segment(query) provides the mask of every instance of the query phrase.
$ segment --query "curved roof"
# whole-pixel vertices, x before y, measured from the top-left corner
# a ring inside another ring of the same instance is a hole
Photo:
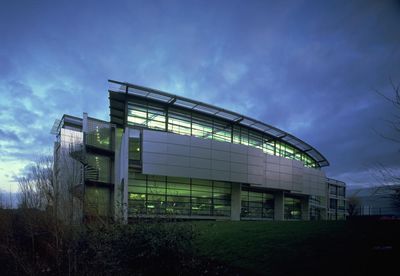
[[[319,151],[300,139],[288,133],[277,128],[252,118],[218,107],[180,96],[175,95],[161,91],[141,86],[125,82],[121,82],[113,80],[109,80],[110,88],[109,87],[110,97],[110,115],[112,123],[123,124],[125,110],[122,104],[121,99],[118,95],[122,93],[160,102],[173,106],[176,106],[218,117],[223,119],[255,130],[267,134],[292,146],[304,152],[316,161],[320,167],[329,166],[329,162],[327,160]]]

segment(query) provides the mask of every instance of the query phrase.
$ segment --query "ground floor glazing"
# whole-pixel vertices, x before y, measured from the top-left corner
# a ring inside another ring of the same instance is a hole
[[[151,175],[147,175],[133,169],[129,169],[128,194],[128,217],[143,216],[166,216],[170,215],[176,217],[224,217],[228,220],[231,216],[232,208],[232,183],[228,182],[188,178]],[[240,191],[240,215],[241,219],[274,219],[275,211],[275,197],[274,192],[243,186]],[[301,199],[295,196],[285,195],[284,200],[284,220],[298,220],[302,219],[302,212]]]

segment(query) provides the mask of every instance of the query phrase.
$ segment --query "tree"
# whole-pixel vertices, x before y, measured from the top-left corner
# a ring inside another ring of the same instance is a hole
[[[353,195],[349,197],[347,201],[347,208],[348,216],[351,217],[358,215],[359,215],[360,203],[360,202],[359,198],[354,195]]]
[[[394,132],[394,134],[390,135],[379,133],[380,136],[396,144],[400,144],[400,82],[396,85],[391,78],[390,82],[392,89],[392,95],[387,96],[387,95],[376,90],[376,92],[391,104],[394,107],[395,113],[391,119],[386,119],[385,121]],[[395,169],[387,167],[381,164],[377,164],[379,165],[374,169],[376,179],[388,187],[391,191],[390,196],[392,200],[394,207],[400,208],[400,173],[399,169],[395,168]]]
[[[69,228],[65,227],[64,223],[69,224],[73,223],[76,215],[75,212],[79,212],[82,202],[79,192],[75,189],[81,182],[82,173],[81,168],[81,164],[77,161],[70,157],[72,148],[67,148],[57,147],[55,152],[57,153],[53,160],[53,156],[45,156],[41,157],[30,166],[27,169],[25,174],[17,179],[18,181],[20,193],[20,201],[18,213],[20,218],[21,225],[17,227],[21,231],[14,235],[17,239],[28,237],[30,242],[29,250],[31,258],[31,267],[23,265],[27,262],[26,258],[17,247],[9,247],[8,251],[26,274],[38,274],[34,271],[40,267],[40,263],[36,259],[36,253],[39,247],[45,248],[52,257],[59,272],[62,268],[63,259],[67,252],[69,268],[72,264],[74,259],[69,253],[72,250],[71,245],[65,244],[67,238],[69,234]]]
[[[37,160],[34,164],[29,167],[25,175],[17,179],[18,181],[20,193],[20,207],[29,208],[34,208],[44,210],[54,205],[54,190],[53,167],[53,160],[51,156],[43,156]]]
[[[73,143],[74,144],[64,145],[62,144],[56,148],[54,158],[54,174],[55,182],[54,180],[55,187],[54,191],[55,203],[55,215],[68,224],[72,224],[77,222],[81,222],[83,214],[83,177],[82,173],[83,169],[80,159],[84,158],[81,145]]]

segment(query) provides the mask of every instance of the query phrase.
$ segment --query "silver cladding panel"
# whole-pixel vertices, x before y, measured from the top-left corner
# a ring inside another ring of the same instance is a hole
[[[252,186],[286,190],[300,194],[325,196],[326,191],[325,183],[326,177],[324,171],[304,167],[300,161],[265,154],[262,150],[244,145],[228,143],[158,131],[144,130],[142,151],[143,165],[143,173],[148,174],[207,179],[251,184]]]

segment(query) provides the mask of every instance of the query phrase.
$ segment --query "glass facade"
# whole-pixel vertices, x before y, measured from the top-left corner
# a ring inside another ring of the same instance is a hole
[[[129,216],[142,215],[163,215],[186,216],[215,216],[230,217],[231,211],[231,184],[226,182],[215,181],[185,178],[149,175],[145,175],[130,168],[129,172],[128,195]]]
[[[311,156],[319,160],[320,165],[328,162],[315,150],[296,138],[283,132],[253,120],[236,114],[194,102],[192,106],[180,103],[179,97],[174,97],[164,103],[151,96],[148,92],[141,91],[145,98],[125,96],[112,98],[110,93],[111,123],[91,118],[63,117],[63,124],[57,137],[61,148],[78,148],[71,153],[72,158],[80,162],[80,171],[85,170],[85,209],[91,212],[107,215],[113,213],[116,206],[113,207],[114,189],[118,192],[119,203],[128,204],[128,217],[142,216],[166,216],[171,215],[180,218],[188,217],[209,219],[214,218],[231,218],[231,209],[232,183],[220,181],[179,177],[174,177],[142,174],[142,153],[141,146],[142,128],[150,129],[224,142],[243,145],[259,149],[268,154],[299,161],[307,167],[319,168],[318,163]],[[325,192],[325,196],[309,195],[309,210],[305,209],[301,202],[307,198],[299,194],[304,190],[296,190],[295,194],[287,190],[281,190],[282,195],[277,193],[277,206],[285,212],[275,212],[275,198],[271,190],[242,183],[240,194],[235,193],[232,219],[239,219],[238,210],[242,219],[275,219],[296,220],[300,220],[309,214],[311,219],[330,218],[344,216],[345,210],[345,189],[340,181],[333,181],[336,185],[327,184],[318,194]],[[125,150],[128,146],[128,168],[125,168],[125,152],[118,157],[118,151]],[[126,169],[128,169],[128,189],[122,188],[126,182]],[[115,186],[106,184],[114,183],[114,170],[117,174]],[[279,175],[280,180],[290,182],[289,178],[283,178]],[[83,137],[82,128],[88,129]],[[154,161],[157,165],[157,157],[154,153]],[[114,161],[119,167],[114,168]],[[111,107],[118,104],[118,108]],[[297,148],[288,143],[293,143]]]
[[[284,218],[287,220],[300,220],[302,217],[301,207],[301,203],[300,199],[291,197],[285,196],[284,201]]]
[[[328,205],[328,213],[327,218],[330,220],[338,220],[345,219],[346,210],[345,209],[345,187],[341,185],[337,185],[336,180],[329,180],[328,187],[328,198],[329,196]]]
[[[111,201],[110,192],[108,188],[104,188],[87,186],[85,189],[85,211],[86,215],[93,216],[110,216],[110,211]]]
[[[333,196],[340,197],[344,197],[345,195],[345,187],[333,185],[331,183],[329,186],[329,194]]]
[[[243,188],[241,192],[241,218],[259,218],[274,219],[274,195],[266,192],[249,190],[250,189]]]
[[[311,195],[309,198],[309,208],[310,220],[319,220],[323,219],[323,214],[325,213],[326,209],[326,197],[320,196],[315,196]]]
[[[57,138],[60,145],[62,149],[75,150],[79,149],[77,147],[82,145],[83,141],[83,134],[80,129],[78,129],[70,127],[71,128],[61,128],[60,133]]]
[[[87,158],[87,164],[88,164],[85,171],[85,179],[87,180],[106,183],[111,183],[113,182],[112,177],[112,172],[111,161],[110,157],[102,155],[91,153],[87,153],[86,160]]]
[[[338,187],[338,196],[343,197],[345,196],[345,187]]]
[[[337,199],[332,199],[331,197],[330,202],[330,209],[335,209],[336,211],[337,207]]]
[[[210,139],[238,144],[241,144],[258,148],[271,155],[275,155],[303,162],[306,167],[318,167],[317,163],[309,156],[286,143],[277,140],[271,137],[242,126],[232,124],[232,123],[198,113],[160,105],[148,102],[138,100],[134,102],[128,102],[128,111],[127,120],[128,124],[153,129],[171,132],[183,135],[189,135],[205,139]]]
[[[111,141],[112,133],[111,128],[109,123],[104,122],[94,119],[88,118],[88,131],[86,137],[86,144],[94,147],[103,149],[108,150],[112,150],[112,145]]]

